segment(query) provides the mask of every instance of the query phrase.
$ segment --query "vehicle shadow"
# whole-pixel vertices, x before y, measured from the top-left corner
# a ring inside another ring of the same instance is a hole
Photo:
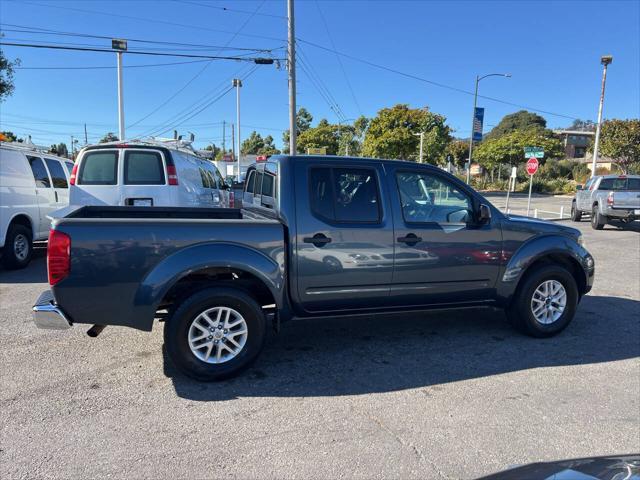
[[[616,229],[620,230],[631,231],[640,233],[640,221],[627,222],[627,223],[617,220],[610,220],[604,227],[604,229]]]
[[[33,253],[32,260],[24,269],[14,270],[8,270],[1,266],[0,267],[0,284],[7,284],[11,283],[15,284],[28,283],[47,283],[47,272],[46,259],[47,251],[46,247],[35,247]]]
[[[550,339],[534,339],[519,334],[510,327],[501,311],[485,309],[353,319],[336,319],[327,321],[301,320],[284,325],[280,334],[273,336],[255,365],[237,378],[210,384],[196,382],[178,372],[164,353],[165,374],[170,377],[179,396],[196,401],[220,401],[243,397],[286,397],[355,395],[421,388],[428,394],[430,388],[437,390],[444,384],[529,369],[616,361],[640,356],[640,301],[616,297],[588,296],[583,299],[574,322],[562,333]]]

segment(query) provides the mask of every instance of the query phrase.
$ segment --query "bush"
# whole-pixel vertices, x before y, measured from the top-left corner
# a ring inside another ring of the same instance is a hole
[[[548,179],[556,179],[560,178],[571,179],[575,179],[573,171],[581,165],[585,165],[574,160],[568,159],[562,160],[549,160],[539,168],[538,174],[541,178]]]

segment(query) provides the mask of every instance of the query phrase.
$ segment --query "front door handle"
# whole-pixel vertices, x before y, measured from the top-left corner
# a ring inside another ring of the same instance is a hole
[[[57,204],[59,202],[58,195],[57,191],[54,191],[55,196],[55,200]]]
[[[412,233],[410,233],[403,237],[398,237],[397,240],[398,242],[405,243],[410,246],[412,246],[422,241],[422,238]]]
[[[310,243],[319,248],[331,242],[333,240],[321,233],[317,233],[319,234],[316,234],[312,237],[304,237],[303,239],[304,243]]]

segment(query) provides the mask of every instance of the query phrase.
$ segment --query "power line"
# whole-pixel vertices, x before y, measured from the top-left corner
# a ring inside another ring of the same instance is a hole
[[[474,92],[437,82],[412,74],[404,72],[382,65],[347,54],[297,37],[298,41],[326,51],[335,53],[343,57],[380,69],[406,77],[442,88],[474,96]],[[488,100],[537,112],[573,120],[578,118],[573,116],[552,112],[523,105],[488,96],[478,95],[478,98],[482,98]]]
[[[52,8],[78,12],[82,13],[107,16],[118,18],[122,18],[139,21],[168,25],[174,27],[179,27],[186,28],[190,30],[200,30],[221,33],[233,34],[234,32],[225,30],[215,29],[189,24],[184,24],[173,21],[168,21],[135,16],[130,15],[118,14],[110,12],[104,12],[57,5],[52,5],[42,4],[34,2],[22,1],[21,4],[31,5],[48,8]],[[241,36],[272,40],[280,42],[284,42],[284,39],[265,36],[264,35],[248,34],[240,34]]]
[[[175,98],[199,77],[200,77],[212,62],[209,62],[178,90],[149,113],[130,126],[133,127],[151,116],[173,100]],[[225,47],[229,45],[241,32],[244,28],[263,5],[266,0],[262,0],[262,1],[253,12],[254,14],[247,18],[237,31],[233,33],[232,37],[226,42]]]
[[[56,66],[40,66],[36,67],[12,67],[16,70],[86,70],[109,69],[116,69],[116,66],[90,66],[78,67]],[[124,65],[123,68],[138,68],[157,67],[181,65],[206,62],[209,60],[193,60],[191,61],[161,63],[151,64],[129,65]]]
[[[244,10],[230,8],[226,7],[210,5],[197,2],[193,1],[183,0],[172,0],[178,3],[195,5],[207,8],[214,9],[234,13],[252,14],[252,12]],[[259,13],[260,16],[276,18],[281,19],[285,19],[288,17],[279,15],[264,13]]]
[[[274,59],[270,58],[227,56],[221,56],[203,55],[189,54],[152,52],[146,51],[127,50],[126,53],[130,55],[139,55],[164,56],[186,58],[198,58],[212,60],[227,60],[242,61],[258,63],[268,62],[273,63]],[[93,52],[110,53],[114,53],[116,50],[103,48],[76,47],[53,45],[17,43],[13,42],[6,42],[2,41],[0,45],[33,48],[64,50]]]
[[[353,89],[348,77],[340,56],[336,52],[335,56],[343,75],[353,100],[358,111],[362,116],[362,111],[355,95],[354,89]],[[330,42],[335,51],[335,44],[329,30],[328,25],[325,18],[323,14],[318,0],[316,0],[315,3],[321,19]]]

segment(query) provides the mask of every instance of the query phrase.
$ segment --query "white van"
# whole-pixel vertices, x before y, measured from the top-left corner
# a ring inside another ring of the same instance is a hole
[[[0,142],[0,245],[4,266],[11,269],[24,268],[30,261],[33,249],[33,241],[47,240],[51,221],[46,216],[53,211],[67,206],[69,201],[69,188],[70,174],[73,164],[70,160],[39,151],[35,146],[13,142],[9,143]]]
[[[134,141],[106,143],[87,147],[80,152],[71,176],[70,205],[150,206],[203,207],[233,207],[233,195],[223,178],[213,163],[198,156],[191,150],[175,142],[153,142]]]

